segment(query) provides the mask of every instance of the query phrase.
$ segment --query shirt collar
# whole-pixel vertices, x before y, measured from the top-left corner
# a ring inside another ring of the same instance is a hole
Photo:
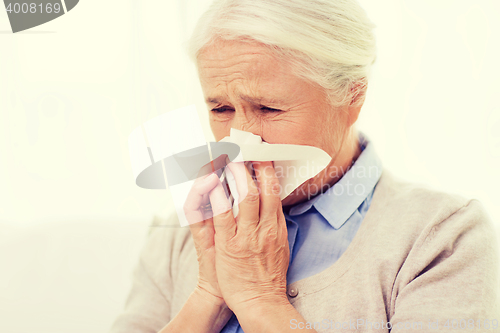
[[[363,133],[358,130],[359,141],[362,151],[355,163],[342,177],[338,182],[324,193],[317,196],[303,203],[298,204],[290,208],[288,215],[293,216],[303,214],[313,207],[326,219],[333,228],[339,229],[358,208],[373,190],[379,179],[382,171],[382,164],[369,138]]]

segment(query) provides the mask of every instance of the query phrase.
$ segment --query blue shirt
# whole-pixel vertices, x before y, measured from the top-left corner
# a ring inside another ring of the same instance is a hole
[[[316,196],[308,201],[292,206],[288,213],[284,214],[287,221],[288,239],[290,250],[290,261],[287,273],[287,285],[316,274],[324,270],[336,262],[345,251],[355,235],[370,205],[374,190],[382,172],[382,164],[369,140],[362,132],[359,132],[359,142],[362,152],[351,168],[347,170],[340,180],[324,193]],[[224,333],[244,333],[234,313],[221,332]],[[342,169],[338,169],[339,174],[344,173]]]

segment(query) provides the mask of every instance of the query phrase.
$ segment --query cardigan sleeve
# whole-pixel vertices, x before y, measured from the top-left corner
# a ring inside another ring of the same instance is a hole
[[[175,232],[176,228],[152,228],[153,230],[149,235],[143,248],[141,251],[139,260],[132,274],[132,286],[125,303],[124,309],[120,315],[116,318],[109,333],[156,333],[162,329],[170,320],[172,285],[173,284],[170,264],[175,264],[172,261],[172,252],[175,252]]]
[[[390,320],[392,327],[391,332],[426,331],[438,328],[439,332],[458,329],[475,332],[489,332],[495,324],[500,331],[499,278],[499,256],[498,241],[493,223],[480,202],[476,200],[470,200],[467,204],[457,210],[447,218],[429,228],[427,234],[421,236],[421,241],[416,243],[400,271],[400,279],[396,281],[394,287],[395,293],[394,310]]]

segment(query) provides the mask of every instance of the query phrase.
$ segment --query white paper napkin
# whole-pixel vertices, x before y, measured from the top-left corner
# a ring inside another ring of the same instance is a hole
[[[230,135],[220,141],[236,143],[240,148],[240,155],[232,162],[261,161],[273,161],[275,169],[281,188],[280,196],[282,200],[307,180],[315,176],[325,168],[330,163],[331,158],[326,152],[319,148],[311,146],[286,144],[270,144],[262,141],[260,136],[247,132],[231,128]],[[229,175],[230,171],[226,168],[228,174],[228,183],[233,194],[234,178]]]

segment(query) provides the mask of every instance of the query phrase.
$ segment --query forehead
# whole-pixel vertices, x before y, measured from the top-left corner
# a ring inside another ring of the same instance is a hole
[[[218,41],[203,49],[198,58],[198,67],[201,84],[207,96],[225,94],[227,90],[243,94],[262,95],[277,97],[284,94],[289,95],[306,83],[293,74],[289,63],[280,59],[268,48],[264,45],[256,42],[228,41]]]
[[[201,69],[209,69],[226,68],[230,66],[249,64],[251,68],[256,68],[268,66],[272,63],[276,64],[280,63],[275,55],[271,52],[269,48],[259,42],[243,41],[218,40],[202,49],[198,58],[198,64]]]

